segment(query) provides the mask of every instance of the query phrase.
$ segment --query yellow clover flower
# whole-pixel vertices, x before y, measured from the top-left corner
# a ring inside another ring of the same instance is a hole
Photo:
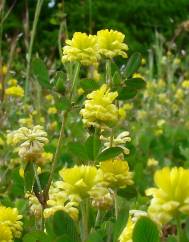
[[[133,183],[132,176],[133,178],[133,173],[129,171],[129,167],[127,161],[123,160],[118,160],[118,159],[116,160],[109,160],[101,162],[100,167],[101,172],[102,170],[103,176],[103,180],[106,182],[108,187],[119,189],[117,188],[124,188],[128,185],[132,185]]]
[[[40,156],[44,149],[44,144],[48,143],[47,134],[44,130],[42,126],[38,125],[30,129],[25,127],[22,127],[15,131],[10,132],[7,136],[7,142],[8,144],[17,145],[19,144],[19,150],[18,152],[20,157],[25,160],[31,160],[29,161],[36,160]]]
[[[140,73],[135,73],[131,76],[134,78],[139,78],[144,80],[144,76]]]
[[[11,231],[13,236],[16,238],[20,238],[21,236],[22,231],[22,227],[23,223],[20,220],[22,219],[22,215],[19,215],[17,208],[12,208],[8,207],[0,206],[0,228],[4,225],[8,226],[8,227]]]
[[[63,52],[62,61],[63,63],[68,62],[74,62],[78,61],[79,62],[83,65],[96,65],[99,58],[99,56],[97,46],[97,37],[94,35],[87,35],[86,33],[76,32],[71,40],[66,40],[66,46],[63,47]]]
[[[104,185],[100,183],[98,184],[92,188],[92,189],[89,193],[92,200],[91,202],[93,207],[104,210],[111,208],[113,205],[113,200],[114,202],[113,196],[113,192],[111,192],[111,190],[104,186],[102,186]]]
[[[189,80],[184,80],[182,83],[182,87],[188,89],[189,87]]]
[[[25,197],[28,199],[29,203],[30,210],[33,215],[34,213],[34,216],[38,218],[42,217],[42,207],[39,201],[35,195],[31,193],[26,193]]]
[[[18,86],[12,86],[6,89],[5,90],[5,94],[8,96],[19,97],[23,97],[24,95],[24,90],[21,86],[17,85]]]
[[[12,78],[8,80],[8,85],[11,86],[17,86],[17,80],[13,78]]]
[[[0,69],[0,74],[3,74],[5,76],[7,73],[8,69],[7,65],[3,65],[1,71]]]
[[[67,192],[67,194],[73,195],[77,195],[82,198],[89,196],[89,192],[92,188],[92,187],[98,183],[101,177],[96,167],[92,166],[83,165],[81,166],[75,166],[72,168],[63,168],[59,173],[63,180],[62,185],[60,182],[60,186]]]
[[[56,114],[58,110],[57,109],[56,107],[49,107],[47,111],[49,115],[54,114]]]
[[[172,168],[166,167],[160,170],[155,173],[154,180],[155,184],[158,188],[150,188],[146,190],[146,196],[153,196],[148,211],[149,214],[153,219],[162,224],[166,224],[168,222],[179,212],[189,215],[189,169],[185,169],[181,167],[176,167]]]
[[[80,112],[80,113],[83,117],[83,123],[88,126],[92,126],[101,127],[105,126],[110,122],[114,122],[118,120],[118,111],[117,107],[113,104],[113,102],[118,95],[118,93],[116,92],[110,92],[110,90],[106,84],[103,84],[99,90],[94,91],[87,95],[88,100],[84,101],[85,106]]]
[[[44,217],[47,218],[51,216],[53,216],[56,211],[63,211],[69,214],[69,215],[73,220],[77,220],[78,218],[79,211],[78,208],[80,200],[78,197],[73,195],[69,196],[62,188],[62,181],[57,181],[51,185],[49,192],[49,199],[47,202],[48,207],[44,209]]]
[[[116,56],[122,56],[123,58],[127,58],[127,54],[126,52],[128,49],[128,47],[124,42],[125,35],[122,33],[117,31],[105,29],[106,30],[101,30],[97,32],[97,36],[99,52],[102,55],[108,58],[112,58]]]
[[[11,239],[13,239],[11,230],[10,229],[7,225],[5,225],[1,224],[0,227],[0,242],[10,242],[14,241]]]
[[[104,137],[102,134],[100,137],[101,140],[105,141],[104,146],[107,148],[111,147],[109,146],[116,147],[121,147],[126,155],[129,154],[129,149],[125,147],[125,145],[126,143],[131,141],[131,139],[129,135],[129,132],[128,131],[124,131],[122,132],[116,137]]]
[[[147,161],[147,166],[150,167],[158,166],[159,162],[159,161],[153,158],[149,158]]]

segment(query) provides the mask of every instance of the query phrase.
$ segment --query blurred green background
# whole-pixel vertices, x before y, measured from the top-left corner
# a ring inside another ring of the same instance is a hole
[[[35,48],[47,51],[50,49],[57,48],[57,37],[60,23],[66,19],[68,34],[69,38],[75,31],[96,33],[97,30],[105,28],[111,28],[121,31],[126,34],[126,39],[131,51],[136,50],[140,51],[146,54],[148,49],[154,40],[154,34],[156,30],[164,35],[167,40],[174,38],[175,32],[178,27],[181,23],[189,18],[189,0],[107,0],[67,0],[63,1],[53,0],[45,0],[44,3],[38,26],[37,38],[35,42]],[[27,9],[29,9],[30,30],[37,0],[20,0],[22,1],[7,0],[6,5],[7,9],[15,2],[14,9],[5,23],[4,30],[8,36],[24,32],[24,25],[27,20]],[[181,33],[177,39],[177,45],[184,47],[187,46],[188,40],[187,30],[183,31],[181,27]],[[22,38],[20,42],[24,45],[22,42],[27,41]],[[62,40],[64,41],[65,36],[62,36]]]

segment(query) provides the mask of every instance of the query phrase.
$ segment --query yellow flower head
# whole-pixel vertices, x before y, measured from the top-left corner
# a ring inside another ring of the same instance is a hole
[[[189,87],[189,80],[184,80],[182,83],[182,87],[188,89]]]
[[[6,225],[1,224],[0,227],[0,242],[10,242],[14,241],[11,239],[13,239],[12,237],[12,233],[9,227]]]
[[[5,76],[6,75],[8,70],[7,65],[3,65],[1,71],[0,69],[0,73],[4,75]]]
[[[40,155],[36,162],[41,166],[42,165],[44,165],[52,161],[53,155],[52,153],[48,152],[45,152],[41,153],[41,157]]]
[[[48,112],[49,115],[54,114],[58,113],[57,112],[57,111],[56,107],[49,107],[47,112]]]
[[[40,156],[43,151],[44,146],[47,142],[48,144],[47,134],[44,130],[42,126],[38,125],[36,126],[35,126],[31,129],[24,127],[18,129],[18,130],[8,133],[7,138],[7,142],[8,144],[17,145],[19,144],[19,150],[18,152],[20,157],[25,160],[36,160]]]
[[[149,158],[147,161],[147,166],[149,167],[158,166],[159,162],[157,160],[153,158]]]
[[[123,58],[127,58],[127,55],[126,51],[128,50],[128,47],[124,42],[125,35],[120,32],[112,30],[104,29],[106,30],[101,30],[97,32],[97,36],[99,52],[102,55],[108,58],[112,58],[116,56],[122,56]]]
[[[109,160],[101,162],[100,167],[100,169],[103,173],[103,178],[109,187],[114,188],[124,188],[128,185],[132,185],[133,184],[133,180],[132,179],[133,173],[129,171],[129,167],[127,161],[121,160]]]
[[[161,170],[159,170],[155,173],[154,180],[155,184],[158,188],[151,188],[146,190],[146,194],[149,196],[153,196],[148,211],[149,215],[160,223],[164,224],[170,221],[174,217],[176,213],[180,212],[189,215],[189,169],[185,169],[181,167],[176,167],[172,168],[166,167]]]
[[[106,187],[99,183],[100,184],[98,184],[92,188],[92,189],[89,193],[92,200],[91,202],[93,207],[104,210],[109,209],[112,207],[113,203],[113,193]]]
[[[33,119],[31,115],[30,117],[26,118],[22,118],[18,120],[18,121],[20,125],[21,126],[32,127],[33,125]]]
[[[101,86],[101,88],[87,95],[88,100],[85,101],[85,106],[80,112],[80,113],[83,117],[83,123],[87,125],[88,126],[93,126],[100,127],[107,124],[109,122],[113,122],[117,121],[118,117],[118,111],[117,107],[113,104],[113,102],[118,95],[118,93],[116,92],[111,92],[106,84],[105,84]]]
[[[31,193],[26,193],[25,197],[29,200],[29,204],[31,213],[34,214],[35,217],[40,218],[42,215],[42,207],[39,201],[35,195]]]
[[[107,138],[101,135],[100,138],[101,140],[105,141],[104,146],[107,148],[109,148],[111,143],[112,148],[113,147],[121,147],[126,155],[129,154],[129,149],[125,147],[125,145],[126,143],[131,141],[131,139],[129,135],[129,132],[128,131],[124,131],[122,132],[116,137],[107,137]]]
[[[17,86],[13,86],[6,89],[5,90],[5,94],[8,96],[19,97],[23,97],[24,95],[24,91],[22,87],[18,85]]]
[[[20,238],[22,231],[22,224],[23,224],[20,220],[22,219],[22,215],[19,215],[18,212],[17,208],[12,208],[8,207],[0,206],[0,228],[4,225],[8,226],[8,227],[11,231],[13,236],[16,238]]]
[[[57,181],[51,185],[49,192],[49,199],[47,202],[48,207],[44,210],[44,217],[47,218],[54,215],[55,212],[60,210],[65,212],[68,213],[73,220],[77,220],[78,218],[79,211],[78,208],[80,200],[77,196],[69,196],[62,187],[62,181]]]
[[[182,89],[177,89],[176,94],[175,92],[175,97],[178,101],[182,101],[184,97],[184,93]]]
[[[144,76],[140,73],[135,73],[131,76],[134,78],[140,78],[144,80]]]
[[[79,88],[77,91],[78,96],[80,96],[84,94],[85,92],[83,88]]]
[[[53,131],[57,128],[58,124],[57,121],[54,121],[50,123],[49,124],[48,126],[51,131]]]
[[[12,78],[8,80],[8,85],[11,86],[17,86],[17,80],[13,78]]]
[[[81,63],[83,65],[96,65],[99,58],[99,56],[97,46],[97,37],[94,35],[88,35],[85,33],[77,32],[75,33],[74,34],[72,40],[66,40],[66,45],[67,46],[63,47],[63,52],[62,61],[63,63],[68,62],[73,62],[77,61]]]
[[[62,178],[64,182],[63,187],[68,194],[73,194],[77,195],[82,198],[85,197],[87,197],[89,192],[92,188],[93,186],[97,184],[100,178],[100,177],[96,168],[97,167],[91,166],[87,166],[84,165],[80,166],[75,166],[72,168],[63,168],[59,173]]]
[[[49,94],[45,96],[45,99],[50,102],[54,103],[54,97],[50,94]]]

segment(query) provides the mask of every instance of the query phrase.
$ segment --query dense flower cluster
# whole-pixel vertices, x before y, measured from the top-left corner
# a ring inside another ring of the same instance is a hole
[[[19,155],[22,159],[27,160],[33,161],[40,157],[40,156],[44,149],[44,144],[48,143],[47,134],[44,130],[42,126],[36,125],[38,126],[35,126],[31,129],[24,127],[18,129],[18,130],[8,133],[7,138],[7,142],[8,144],[19,145],[19,149],[18,151]]]
[[[100,136],[101,140],[105,141],[104,144],[104,145],[106,148],[111,147],[121,147],[123,150],[125,155],[129,154],[129,149],[125,147],[125,145],[126,143],[131,141],[131,138],[129,136],[129,132],[127,131],[123,131],[125,132],[121,132],[117,137],[105,137],[102,135]]]
[[[99,55],[97,49],[97,40],[96,36],[92,35],[89,35],[89,36],[85,33],[75,32],[77,33],[74,33],[72,40],[66,40],[66,44],[67,44],[63,49],[63,53],[62,62],[71,62],[78,61],[82,63],[80,64],[87,65],[93,65],[97,64],[98,58],[99,60]]]
[[[13,238],[20,238],[22,233],[22,224],[23,224],[20,220],[22,219],[22,215],[19,215],[18,211],[16,208],[12,208],[8,207],[0,206],[0,241],[7,241],[5,242],[13,241]]]
[[[114,188],[123,188],[127,186],[128,185],[132,185],[133,183],[132,176],[132,172],[129,171],[129,167],[127,161],[114,159],[116,160],[110,160],[104,161],[100,163],[100,170],[101,170],[103,174],[103,178],[105,182],[107,182],[109,187]]]
[[[59,181],[54,183],[53,183],[50,188],[49,195],[49,199],[47,202],[48,207],[44,209],[44,217],[47,218],[53,215],[57,211],[63,211],[69,214],[69,215],[72,219],[76,220],[78,219],[79,209],[78,211],[79,201],[73,196],[69,196],[63,188],[62,190],[62,186],[61,181]]]
[[[181,167],[173,167],[175,168],[164,167],[162,170],[158,170],[155,174],[154,179],[155,185],[156,183],[157,188],[150,188],[146,190],[146,194],[153,197],[149,206],[148,211],[149,215],[155,220],[159,223],[165,224],[169,222],[178,212],[183,213],[189,215],[189,170]]]
[[[100,89],[97,90],[87,95],[87,99],[84,104],[85,106],[80,112],[83,118],[83,123],[88,126],[103,127],[105,127],[108,123],[113,122],[115,122],[118,118],[118,110],[114,103],[113,102],[119,94],[116,92],[110,92],[110,90],[106,84],[103,84]]]
[[[124,42],[125,35],[120,32],[112,30],[104,29],[106,30],[101,30],[97,32],[97,36],[99,51],[102,55],[108,58],[112,58],[119,55],[123,57],[123,58],[127,58],[127,54],[126,52],[128,49],[128,47]]]
[[[5,94],[8,96],[19,97],[23,97],[24,95],[24,91],[22,87],[18,85],[16,86],[12,86],[10,87],[5,90]]]
[[[92,206],[99,209],[109,209],[113,204],[113,188],[123,188],[129,185],[133,184],[132,177],[132,173],[128,171],[130,170],[126,161],[121,161],[117,160],[115,161],[108,161],[102,162],[98,170],[95,166],[89,166],[83,165],[79,166],[75,166],[72,168],[64,168],[59,172],[62,180],[56,182],[51,186],[49,198],[47,203],[49,207],[44,210],[45,217],[52,216],[57,210],[62,210],[68,213],[73,219],[77,219],[78,215],[78,209],[80,202],[86,198],[90,198]]]
[[[97,64],[101,56],[108,58],[112,58],[116,56],[122,56],[123,58],[127,58],[127,54],[126,52],[128,49],[128,47],[124,42],[125,35],[120,32],[112,30],[104,29],[106,30],[101,30],[97,32],[97,35],[88,35],[85,33],[78,32],[74,33],[73,38],[70,40],[66,40],[66,44],[63,48],[63,52],[62,61],[63,63],[68,62],[73,62],[77,61],[81,63],[83,65],[90,65],[97,66]]]

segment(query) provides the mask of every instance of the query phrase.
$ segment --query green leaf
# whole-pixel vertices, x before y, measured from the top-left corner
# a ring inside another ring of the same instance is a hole
[[[65,97],[61,96],[61,99],[60,97],[57,101],[56,99],[56,104],[55,104],[57,108],[57,109],[63,111],[61,110],[66,110],[70,109],[71,105],[71,104],[70,100]]]
[[[119,94],[118,97],[119,100],[127,100],[132,98],[136,96],[137,92],[138,91],[134,88],[130,87],[124,87],[119,90],[118,91]]]
[[[40,85],[45,88],[51,88],[51,83],[50,85],[48,71],[43,61],[39,58],[35,58],[32,62],[32,71],[33,73],[36,77]]]
[[[31,192],[34,184],[34,175],[33,162],[28,162],[25,168],[24,173],[24,178],[25,190]]]
[[[63,212],[63,211],[59,211],[55,213],[53,217],[53,226],[55,234],[59,236],[67,236],[69,241],[74,242],[79,242],[79,236],[77,232],[76,226],[74,222],[69,215]]]
[[[98,89],[99,85],[94,80],[88,79],[84,79],[80,80],[80,85],[86,92],[90,92],[96,89]]]
[[[88,159],[86,151],[85,146],[79,142],[70,142],[68,145],[68,146],[70,153],[76,157],[77,157],[78,160],[86,161]]]
[[[104,241],[102,237],[102,233],[95,231],[94,231],[90,233],[88,238],[87,242],[103,242]]]
[[[177,240],[175,236],[169,236],[166,241],[167,242],[177,242]]]
[[[61,94],[64,94],[65,92],[65,86],[66,74],[64,72],[60,71],[59,70],[56,74],[55,79],[55,88],[54,86],[55,91],[56,91]]]
[[[22,241],[25,242],[52,242],[52,241],[49,237],[48,235],[43,232],[39,231],[35,231],[31,232],[27,234],[24,236]]]
[[[110,159],[115,157],[122,153],[123,151],[121,147],[112,147],[108,148],[103,151],[98,155],[97,159],[98,161],[102,161]]]
[[[44,189],[48,182],[49,177],[50,173],[48,172],[44,172],[38,175],[38,176],[42,190]],[[34,191],[38,193],[40,192],[38,189],[37,183],[35,180],[34,187]]]
[[[130,199],[131,199],[137,196],[137,193],[136,186],[129,186],[123,189],[121,189],[117,192],[118,196],[120,196],[127,199],[127,200]]]
[[[125,227],[126,226],[129,214],[128,213],[128,208],[124,208],[120,210],[117,221],[115,223],[113,231],[113,241],[116,242],[117,242],[118,239],[121,233]]]
[[[160,242],[159,232],[156,224],[150,219],[146,217],[141,217],[137,222],[134,228],[133,233],[133,242]]]
[[[97,135],[93,135],[89,136],[85,143],[86,149],[88,156],[89,160],[93,160],[92,161],[96,160],[96,158],[99,152],[101,146],[101,142]]]
[[[128,87],[138,90],[136,89],[141,89],[145,87],[146,85],[146,83],[143,79],[139,78],[129,78],[131,79],[127,79],[125,80],[126,88]]]
[[[56,238],[53,242],[64,242],[62,241],[69,242],[73,242],[69,237],[68,235],[62,235],[64,236],[60,236]]]
[[[11,192],[13,195],[17,197],[18,196],[19,196],[23,197],[24,193],[24,181],[22,177],[20,176],[19,172],[19,168],[17,168],[13,170],[11,174],[11,182],[12,180]]]
[[[123,70],[123,74],[124,78],[128,78],[132,76],[132,74],[136,72],[139,67],[141,63],[141,60],[142,58],[140,53],[136,52],[137,53],[132,54],[128,61],[124,71]]]

